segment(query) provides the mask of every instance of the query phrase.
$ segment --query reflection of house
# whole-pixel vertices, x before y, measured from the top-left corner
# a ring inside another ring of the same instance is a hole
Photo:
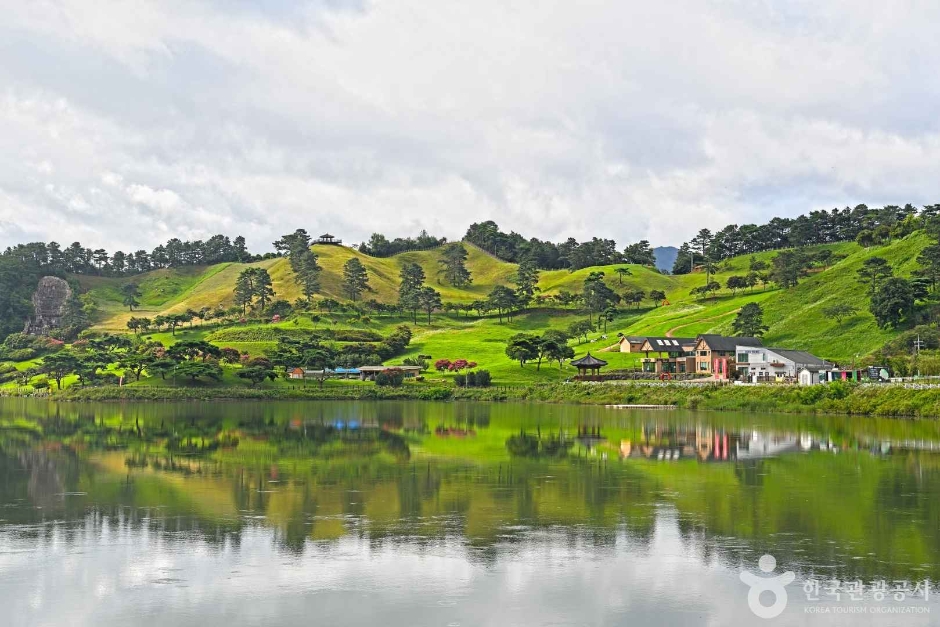
[[[737,458],[742,460],[749,459],[756,459],[774,456],[785,453],[799,452],[800,447],[796,436],[788,434],[779,435],[759,432],[754,431],[749,439],[742,438],[737,447]]]
[[[741,439],[739,435],[708,427],[686,428],[665,427],[661,424],[650,427],[644,425],[642,441],[622,440],[620,444],[620,454],[622,458],[642,458],[669,461],[688,459],[696,459],[701,462],[732,461],[737,457],[738,444]]]
[[[736,348],[736,367],[743,380],[756,383],[787,382],[797,381],[803,385],[817,384],[826,380],[826,373],[834,369],[834,365],[805,351],[740,345]]]
[[[620,458],[641,458],[664,461],[695,460],[706,463],[743,461],[763,458],[799,451],[799,443],[795,435],[784,433],[765,432],[739,433],[704,425],[693,427],[680,427],[659,424],[644,426],[641,440],[620,440]]]
[[[595,425],[593,426],[578,426],[578,434],[575,441],[588,450],[593,450],[599,445],[607,441],[607,438],[601,434],[600,426]]]
[[[696,362],[696,372],[700,374],[707,374],[716,379],[730,379],[736,368],[736,352],[738,347],[761,347],[762,343],[759,338],[747,337],[727,337],[719,335],[703,334],[698,337],[695,348]]]

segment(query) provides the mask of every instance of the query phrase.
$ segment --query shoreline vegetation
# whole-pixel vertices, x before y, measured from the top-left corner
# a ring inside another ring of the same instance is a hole
[[[836,383],[823,386],[765,386],[650,384],[598,384],[554,383],[523,386],[480,388],[410,384],[399,387],[383,387],[372,385],[320,386],[316,384],[291,388],[267,388],[130,386],[72,387],[56,393],[39,395],[34,392],[28,396],[47,400],[72,402],[216,400],[223,401],[258,400],[374,400],[482,401],[498,402],[516,401],[552,404],[629,405],[653,405],[674,406],[679,409],[722,411],[749,411],[765,413],[820,414],[930,418],[940,417],[940,387],[919,389],[895,385],[867,385]],[[4,396],[27,396],[15,390],[2,390]]]

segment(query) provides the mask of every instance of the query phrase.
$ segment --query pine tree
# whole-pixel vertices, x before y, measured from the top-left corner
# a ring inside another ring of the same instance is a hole
[[[247,268],[240,273],[236,281],[235,290],[235,304],[241,307],[243,314],[252,303],[255,294],[254,285],[254,278],[255,268]]]
[[[369,289],[369,282],[367,270],[358,258],[353,257],[344,264],[343,271],[343,290],[349,298],[355,302],[361,295],[365,291]]]
[[[428,318],[428,324],[431,325],[431,315],[433,311],[442,307],[442,301],[440,293],[429,286],[423,286],[417,291],[416,298],[417,302],[422,310],[426,311]]]
[[[399,288],[399,306],[404,310],[412,311],[414,325],[417,324],[417,312],[421,307],[420,295],[419,294],[425,280],[425,274],[420,265],[412,262],[406,262],[402,267],[400,274],[401,282]]]
[[[441,258],[438,262],[441,266],[446,280],[452,285],[456,287],[462,287],[473,282],[470,271],[466,267],[466,262],[468,255],[466,248],[460,243],[455,242],[446,245],[442,250]]]
[[[515,278],[516,288],[516,297],[521,307],[526,308],[534,298],[535,294],[539,289],[537,286],[539,278],[539,272],[535,262],[530,256],[521,261],[518,267]]]
[[[760,304],[756,303],[748,303],[741,308],[732,324],[732,329],[735,335],[741,337],[759,337],[769,328],[763,324],[763,310]]]
[[[133,283],[129,283],[122,286],[121,290],[123,294],[123,305],[128,306],[130,311],[131,311],[140,304],[137,299],[141,294],[138,285]]]
[[[264,312],[266,305],[275,295],[273,288],[273,283],[267,270],[263,268],[257,268],[255,275],[255,288],[254,293],[257,298],[260,306],[261,312]]]
[[[893,275],[893,271],[891,267],[885,259],[880,257],[873,257],[866,260],[858,271],[858,275],[860,282],[868,285],[870,297],[874,297],[879,287],[884,280],[889,278]]]
[[[304,296],[308,303],[312,302],[312,296],[320,290],[320,275],[321,269],[319,265],[317,256],[309,250],[300,253],[296,259],[297,260],[294,280],[300,287]]]

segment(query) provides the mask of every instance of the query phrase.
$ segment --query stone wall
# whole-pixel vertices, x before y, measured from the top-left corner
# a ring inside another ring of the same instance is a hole
[[[26,323],[24,332],[36,335],[46,335],[53,329],[60,328],[67,304],[73,292],[66,281],[57,277],[48,276],[41,279],[32,298],[34,309],[34,318]]]

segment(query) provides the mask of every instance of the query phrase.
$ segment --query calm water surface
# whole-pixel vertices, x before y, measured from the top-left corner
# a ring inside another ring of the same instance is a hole
[[[586,407],[501,404],[368,403],[64,404],[0,399],[0,625],[44,625],[686,625],[771,624],[940,625],[940,545],[940,422],[845,418],[629,411]],[[777,618],[762,622],[750,610],[742,570],[766,577],[792,571],[785,610]],[[766,576],[757,565],[764,553],[776,557],[776,569]],[[855,600],[835,580],[864,585]],[[890,590],[883,599],[875,595],[882,580]],[[901,601],[892,592],[909,589]]]

